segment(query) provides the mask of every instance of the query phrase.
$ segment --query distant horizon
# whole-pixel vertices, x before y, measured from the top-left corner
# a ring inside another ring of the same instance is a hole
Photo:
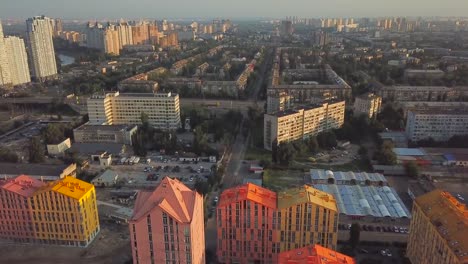
[[[20,1],[7,1],[1,4],[0,18],[4,20],[20,20],[43,14],[49,17],[60,18],[67,20],[114,20],[122,18],[137,20],[141,18],[158,19],[196,19],[229,18],[235,20],[280,19],[290,16],[296,16],[300,18],[353,17],[353,18],[366,17],[372,18],[383,17],[467,17],[468,1],[456,0],[414,0],[410,1],[404,0],[383,1],[367,0],[330,0],[324,1],[302,0],[274,1],[263,0],[251,1],[247,0],[225,1],[200,0],[196,1],[180,0],[165,1],[157,0],[101,0],[97,1],[89,0],[72,1],[68,0],[24,0]]]

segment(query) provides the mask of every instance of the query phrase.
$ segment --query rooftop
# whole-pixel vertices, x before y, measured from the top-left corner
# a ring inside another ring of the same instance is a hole
[[[460,263],[468,262],[468,208],[449,193],[441,190],[435,190],[416,198],[415,202],[420,207],[422,211],[430,220],[437,230],[441,237],[445,239],[452,250],[458,257],[460,259]]]
[[[398,156],[423,156],[427,155],[422,149],[416,148],[393,148],[393,152]]]
[[[190,223],[193,216],[197,199],[202,199],[202,196],[195,191],[193,191],[186,186],[182,182],[165,176],[153,192],[146,191],[141,191],[138,193],[133,212],[132,220],[136,221],[145,216],[155,207],[158,207],[181,223]]]
[[[51,184],[50,188],[54,191],[77,200],[81,199],[83,196],[87,194],[90,190],[95,189],[93,185],[84,181],[82,181],[73,177],[66,177],[64,178],[52,183]]]
[[[125,131],[129,131],[135,128],[137,126],[135,125],[94,125],[88,123],[84,124],[73,130],[78,131]]]
[[[332,194],[335,198],[340,214],[355,216],[393,217],[392,218],[410,217],[410,213],[406,208],[404,204],[394,189],[387,186],[380,187],[374,186],[346,185],[324,184],[316,184],[314,187],[325,192]]]
[[[428,108],[424,108],[412,109],[408,110],[409,113],[420,114],[428,114],[433,116],[440,115],[468,115],[468,108],[452,108],[432,107],[426,107]]]
[[[387,179],[383,175],[379,173],[355,172],[348,171],[348,172],[337,171],[333,172],[328,170],[316,169],[310,169],[310,175],[312,180],[327,180],[331,178],[335,179],[335,181],[348,181],[355,180],[359,182],[365,182],[365,181],[386,183]]]
[[[278,208],[281,209],[290,207],[297,204],[307,203],[311,203],[319,205],[333,211],[337,211],[337,202],[334,197],[330,194],[320,190],[304,185],[304,186],[296,188],[289,189],[283,192],[278,193]]]
[[[29,197],[31,196],[38,190],[46,185],[45,183],[39,180],[30,177],[25,175],[20,175],[15,178],[5,181],[2,184],[0,181],[0,188],[8,191],[13,192],[25,197]]]
[[[29,164],[17,163],[0,163],[0,176],[7,175],[19,175],[23,174],[33,176],[54,176],[59,177],[69,165],[59,164],[60,165],[54,164],[35,164],[27,163]]]
[[[348,256],[316,244],[313,246],[309,246],[280,253],[279,256],[279,263],[286,264],[355,264],[356,262],[353,258]]]
[[[276,209],[277,198],[277,194],[274,192],[262,187],[260,187],[251,183],[247,183],[242,185],[225,190],[221,195],[219,201],[219,206],[227,205],[235,202],[245,200],[249,200],[263,205],[270,208]]]

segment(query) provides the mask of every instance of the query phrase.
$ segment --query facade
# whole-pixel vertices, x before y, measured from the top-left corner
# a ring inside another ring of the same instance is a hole
[[[57,74],[57,67],[52,37],[53,31],[52,25],[51,23],[52,19],[42,16],[30,18],[26,21],[27,27],[27,33],[29,49],[29,53],[32,70],[32,76],[41,81],[53,77]]]
[[[50,155],[63,155],[65,151],[71,148],[71,142],[70,138],[66,138],[65,140],[57,144],[47,144],[47,153]]]
[[[0,21],[0,86],[5,85],[11,84],[12,82],[10,74],[10,69],[4,38],[3,29]]]
[[[282,92],[284,93],[270,94],[268,95],[267,100],[267,112],[268,114],[272,114],[276,112],[285,111],[292,108],[293,102],[292,103],[293,99],[292,96],[288,95],[289,94]]]
[[[126,22],[121,21],[116,27],[116,29],[118,32],[120,45],[121,49],[125,46],[128,45],[133,45],[133,40],[132,27]]]
[[[167,130],[175,130],[181,127],[179,101],[179,97],[177,94],[167,93],[124,93],[115,92],[104,95],[95,95],[88,99],[87,103],[89,118],[89,123],[93,125],[137,125],[141,124],[141,114],[144,113],[148,115],[149,123],[156,128]]]
[[[120,31],[116,30],[115,26],[109,26],[104,30],[103,35],[104,33],[103,39],[104,37],[104,52],[107,54],[119,55],[122,47],[120,40],[119,32]]]
[[[336,249],[337,237],[338,214],[335,200],[332,196],[308,186],[287,190],[286,192],[276,193],[253,184],[248,183],[224,191],[221,195],[217,209],[217,223],[218,241],[217,252],[218,260],[222,263],[278,263],[278,254],[289,250],[317,244],[333,249]]]
[[[178,180],[172,179],[165,177],[153,192],[143,191],[139,192],[136,200],[133,215],[129,222],[130,235],[133,259],[133,263],[137,264],[172,263],[194,264],[205,263],[204,215],[203,198],[199,193],[191,190]]]
[[[36,243],[41,244],[86,247],[94,240],[100,230],[95,190],[93,185],[71,177],[66,177],[51,183],[45,183],[25,175],[21,175],[13,179],[4,181],[0,183],[0,228],[0,238],[26,243]]]
[[[277,143],[299,140],[312,136],[324,131],[341,127],[344,123],[345,105],[345,101],[329,101],[321,104],[311,105],[310,106],[294,110],[288,110],[271,114],[264,114],[264,148],[268,150],[272,150],[272,144],[276,138]]]
[[[75,142],[80,143],[117,143],[121,144],[132,145],[132,136],[137,130],[137,125],[132,125],[128,126],[126,125],[93,125],[86,123],[81,126],[76,128],[73,130],[74,138]]]
[[[17,85],[31,82],[30,72],[29,71],[27,55],[23,39],[14,36],[10,36],[6,38],[5,37],[4,41],[7,53],[7,57],[8,63],[10,67],[11,79],[13,85]]]
[[[280,253],[278,259],[278,263],[285,264],[357,264],[357,262],[351,257],[345,255],[333,250],[318,245],[309,246]]]
[[[457,264],[468,263],[468,208],[449,193],[439,190],[435,190],[418,197],[413,203],[413,217],[411,222],[407,248],[407,256],[413,264],[437,263],[440,264]]]
[[[406,130],[405,130],[409,140],[413,141],[417,141],[425,139],[432,138],[436,141],[446,141],[455,135],[463,135],[468,134],[468,110],[467,108],[457,109],[425,108],[427,109],[416,109],[408,111],[407,117]]]
[[[354,111],[355,115],[364,115],[371,119],[376,118],[377,114],[381,111],[382,99],[381,97],[376,95],[372,93],[366,93],[366,94],[356,97],[354,104]]]
[[[436,69],[438,70],[412,69],[406,69],[404,73],[404,77],[408,79],[415,78],[437,79],[438,79],[442,78],[445,74],[444,71],[440,70]]]
[[[386,86],[381,88],[377,90],[377,95],[382,97],[383,100],[398,102],[405,101],[458,101],[460,97],[465,96],[463,87],[430,86]]]

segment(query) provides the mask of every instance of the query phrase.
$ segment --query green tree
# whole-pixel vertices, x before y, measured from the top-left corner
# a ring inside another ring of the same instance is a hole
[[[393,144],[390,142],[384,142],[379,150],[375,153],[375,157],[379,163],[379,164],[386,165],[395,165],[397,161],[397,159],[396,155],[393,151]]]
[[[296,150],[293,145],[292,143],[286,142],[282,142],[278,147],[278,162],[283,165],[289,165],[294,159],[296,155]]]
[[[317,138],[315,136],[311,136],[313,137],[308,138],[306,142],[308,148],[310,152],[314,153],[318,152],[319,148],[319,143],[318,145]]]
[[[65,139],[64,132],[65,129],[63,125],[50,123],[47,126],[43,133],[44,139],[46,144],[57,144],[61,142]]]
[[[194,186],[196,191],[201,194],[204,195],[205,195],[210,191],[210,187],[208,183],[208,182],[198,179],[197,179]]]
[[[30,143],[28,148],[29,158],[29,162],[32,163],[39,163],[44,161],[45,160],[44,147],[42,143],[41,142],[39,137],[33,137],[30,139]]]
[[[141,112],[140,118],[141,120],[142,126],[144,129],[149,127],[149,118],[148,114],[144,113],[146,112]]]
[[[349,240],[350,246],[354,249],[357,247],[360,241],[360,230],[361,232],[360,226],[358,223],[354,223],[351,225],[350,232],[350,236]]]
[[[17,154],[9,149],[5,147],[0,147],[0,161],[2,162],[6,162],[17,163],[19,159]]]
[[[413,161],[411,161],[405,164],[405,169],[406,175],[411,177],[414,178],[418,178],[419,176],[419,168],[417,164]]]

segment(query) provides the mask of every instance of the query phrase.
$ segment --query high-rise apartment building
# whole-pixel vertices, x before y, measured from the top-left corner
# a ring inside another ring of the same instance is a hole
[[[107,54],[119,55],[122,47],[118,30],[116,30],[115,26],[111,25],[110,25],[103,31],[104,37],[104,52]]]
[[[293,97],[287,93],[285,92],[281,92],[277,93],[272,93],[268,94],[267,101],[267,112],[268,114],[272,114],[278,112],[287,110],[292,108],[293,102]]]
[[[3,30],[2,26],[0,21],[0,85],[7,85],[12,83],[10,71],[10,67],[8,61],[7,53],[5,45]]]
[[[149,44],[150,39],[149,36],[149,28],[147,23],[145,22],[141,22],[133,26],[132,27],[132,34],[133,42],[136,46],[137,45]]]
[[[104,32],[103,26],[97,22],[93,24],[90,21],[86,29],[86,39],[87,47],[90,48],[98,49],[99,50],[104,51],[104,35],[103,30]]]
[[[52,37],[54,35],[50,18],[42,16],[35,16],[37,17],[30,18],[26,21],[27,27],[27,32],[29,51],[30,62],[32,69],[32,76],[41,81],[56,76],[57,72],[57,67]]]
[[[116,92],[103,95],[95,95],[88,99],[87,104],[90,124],[95,124],[100,125],[104,124],[109,125],[137,125],[141,124],[141,113],[147,114],[149,123],[156,128],[167,130],[175,130],[181,127],[180,114],[179,95],[171,93],[122,93]]]
[[[357,263],[353,258],[330,249],[321,246],[316,244],[301,248],[283,252],[279,254],[278,263],[285,264],[355,264]]]
[[[268,150],[272,150],[272,144],[276,138],[277,143],[286,142],[304,139],[324,131],[339,128],[343,125],[344,121],[345,107],[345,101],[329,101],[321,104],[313,105],[293,110],[288,110],[264,115],[264,148]]]
[[[120,43],[120,50],[123,46],[128,45],[133,45],[133,40],[132,27],[126,22],[121,21],[116,27],[116,29],[118,32]]]
[[[86,30],[87,40],[87,47],[97,49],[106,53],[106,54],[110,54],[119,55],[122,48],[121,35],[122,27],[109,24],[105,27],[97,23],[94,24],[88,23],[88,26]],[[127,38],[128,41],[128,35]]]
[[[11,79],[13,85],[17,85],[31,82],[30,72],[29,71],[27,55],[23,39],[13,36],[9,36],[4,39],[4,41],[7,53],[7,58],[10,69]]]
[[[359,115],[365,115],[369,118],[376,118],[377,114],[381,111],[382,99],[381,97],[372,93],[367,93],[360,96],[357,96],[354,103],[354,113],[356,116]]]
[[[226,190],[221,194],[217,210],[217,219],[216,219],[218,238],[217,256],[220,263],[278,263],[279,253],[316,244],[335,250],[337,242],[337,236],[338,214],[336,202],[331,195],[308,186],[291,189],[284,192],[276,193],[261,187],[249,183]]]
[[[447,264],[461,264],[468,263],[468,208],[449,193],[439,190],[435,190],[418,197],[413,202],[412,216],[407,248],[407,256],[410,260],[412,264],[424,264],[428,263]]]
[[[409,110],[407,114],[406,131],[405,131],[408,137],[411,141],[417,141],[430,138],[434,139],[436,141],[446,141],[455,135],[463,135],[468,134],[468,109],[464,108],[451,108],[429,107],[428,108],[414,109]]]
[[[138,264],[172,263],[193,264],[205,263],[204,215],[203,198],[200,194],[190,189],[178,180],[165,177],[154,191],[140,191],[137,196],[134,209],[133,215],[129,223],[131,243],[133,259],[133,263]]]
[[[66,177],[51,183],[46,183],[25,175],[21,175],[15,178],[0,182],[0,238],[27,243],[87,247],[100,231],[95,190],[93,185],[72,177]]]

